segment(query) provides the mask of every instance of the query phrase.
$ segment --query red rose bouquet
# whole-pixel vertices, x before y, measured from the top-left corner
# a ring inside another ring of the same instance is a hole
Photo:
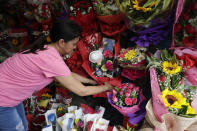
[[[114,1],[115,0],[93,0],[93,6],[97,15],[97,19],[98,19],[101,30],[102,33],[108,36],[113,36],[118,34],[126,29],[126,26],[123,19],[121,14],[120,14],[119,10],[116,5]]]
[[[183,46],[192,47],[197,46],[197,16],[197,2],[194,0],[189,0],[191,1],[186,0],[184,4],[184,9],[181,14],[177,23],[175,24],[174,29],[175,46]]]
[[[74,21],[80,25],[83,29],[82,35],[85,36],[86,34],[90,34],[96,32],[98,27],[97,28],[97,24],[95,14],[91,4],[86,1],[79,1],[74,4],[74,5],[70,7],[70,14],[69,19],[73,20]]]

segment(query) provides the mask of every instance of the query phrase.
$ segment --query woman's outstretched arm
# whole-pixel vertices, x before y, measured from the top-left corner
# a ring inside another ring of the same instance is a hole
[[[95,94],[100,93],[105,91],[110,90],[112,89],[112,85],[111,85],[107,83],[104,84],[106,85],[96,86],[85,86],[78,80],[74,78],[72,74],[70,75],[65,77],[63,76],[59,76],[55,77],[57,81],[59,81],[63,86],[71,91],[76,94],[80,96],[86,96]]]

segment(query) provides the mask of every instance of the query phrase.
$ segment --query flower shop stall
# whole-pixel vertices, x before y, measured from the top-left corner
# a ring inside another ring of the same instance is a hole
[[[92,96],[80,97],[65,89],[62,85],[55,81],[40,91],[35,92],[32,96],[24,101],[26,115],[29,125],[29,131],[68,131],[72,130],[77,131],[144,131],[148,130],[161,131],[168,131],[172,130],[176,131],[193,131],[197,129],[196,120],[197,108],[196,104],[197,100],[197,4],[196,0],[91,0],[12,0],[4,1],[0,0],[0,63],[17,52],[27,47],[43,33],[47,33],[50,29],[55,21],[59,19],[69,19],[74,21],[82,27],[82,34],[75,51],[72,55],[63,57],[65,62],[71,71],[96,81],[98,85],[102,85],[107,82],[113,85],[113,89],[107,92],[96,94]],[[46,34],[45,42],[49,43],[51,42],[49,34]]]

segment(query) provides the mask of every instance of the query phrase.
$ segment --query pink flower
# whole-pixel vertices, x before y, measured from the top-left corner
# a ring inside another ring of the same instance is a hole
[[[160,81],[163,82],[165,82],[165,78],[166,79],[164,75],[161,75],[160,77]]]
[[[138,92],[139,91],[139,87],[135,86],[137,87],[133,87],[133,91],[134,90]]]
[[[107,61],[105,64],[105,68],[110,71],[112,71],[113,67],[113,66],[111,61]]]
[[[125,94],[127,98],[130,97],[130,91],[126,91]]]
[[[119,100],[117,98],[114,94],[112,97],[112,101],[115,103]]]
[[[123,91],[125,90],[121,90],[120,93],[120,95],[123,95]]]
[[[125,98],[125,104],[129,106],[132,105],[132,99],[130,98]]]
[[[133,86],[135,85],[131,83],[130,82],[128,87],[131,88],[135,87]]]
[[[117,94],[116,90],[112,90],[113,95],[116,95]]]
[[[137,98],[132,98],[132,104],[136,104],[137,102]]]
[[[105,50],[103,53],[104,58],[112,58],[113,56],[113,55],[109,50]]]

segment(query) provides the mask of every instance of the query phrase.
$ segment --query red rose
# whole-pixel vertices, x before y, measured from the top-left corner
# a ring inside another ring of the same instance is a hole
[[[195,58],[192,58],[192,56],[187,54],[185,54],[180,57],[178,58],[181,59],[183,62],[183,68],[189,67],[193,67],[195,64]]]
[[[181,17],[185,20],[189,20],[190,18],[190,16],[186,13],[182,13]]]
[[[132,104],[136,104],[137,102],[137,98],[132,98]]]
[[[125,98],[125,104],[129,106],[133,105],[132,104],[132,99],[130,98]]]
[[[195,32],[194,37],[197,38],[197,32]]]
[[[184,46],[191,47],[195,45],[195,38],[191,37],[185,37],[183,41],[182,42]]]
[[[197,2],[195,2],[192,7],[193,10],[197,10]]]
[[[178,24],[176,24],[174,29],[175,33],[179,32],[181,29],[182,28],[180,24],[176,23]]]
[[[104,58],[112,58],[113,56],[113,55],[109,50],[105,50],[103,53]]]
[[[163,82],[165,82],[165,78],[166,79],[164,75],[161,75],[160,77],[160,81]]]
[[[186,25],[185,27],[184,25],[184,30],[189,34],[195,34],[195,30],[193,26],[191,25]]]

